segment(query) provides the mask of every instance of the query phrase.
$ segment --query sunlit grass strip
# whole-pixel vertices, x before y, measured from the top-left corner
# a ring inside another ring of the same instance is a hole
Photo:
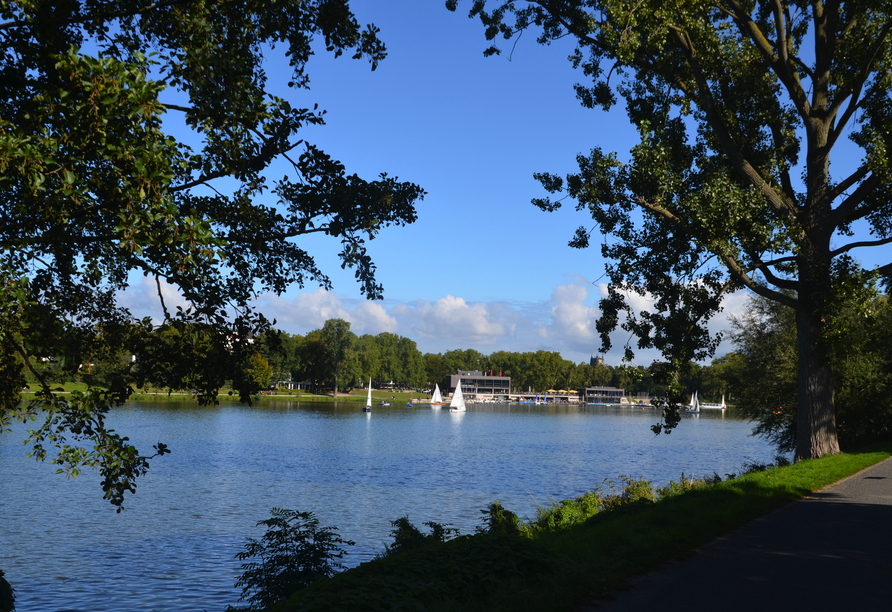
[[[771,511],[889,457],[891,448],[880,452],[833,456],[750,474],[664,498],[656,503],[637,498],[568,528],[533,533],[532,537],[470,536],[370,562],[313,585],[272,609],[281,611],[350,610],[412,610],[436,612],[468,611],[542,611],[567,612],[584,601],[625,588],[628,578],[691,552],[717,537]]]

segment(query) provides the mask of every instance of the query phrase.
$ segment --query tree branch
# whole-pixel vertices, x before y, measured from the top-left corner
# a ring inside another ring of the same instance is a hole
[[[846,89],[837,92],[837,97],[829,109],[830,117],[836,116],[845,100],[849,100],[848,105],[831,132],[828,144],[831,148],[843,132],[845,127],[862,102],[861,95],[865,83],[877,58],[886,46],[886,39],[892,29],[892,22],[887,22],[866,57],[862,67],[857,76],[852,79],[854,86],[849,85]]]
[[[68,26],[100,21],[105,21],[127,17],[131,17],[145,14],[160,8],[164,8],[176,5],[188,4],[192,0],[165,0],[142,7],[138,7],[130,10],[111,11],[107,12],[99,11],[95,13],[84,13],[79,17],[67,20],[61,23]],[[28,27],[33,25],[27,21],[11,21],[0,23],[0,31]],[[117,6],[120,3],[113,3]]]
[[[786,48],[786,35],[784,34],[784,45],[781,50],[781,39],[773,46],[746,10],[735,0],[731,0],[730,4],[734,9],[735,20],[739,30],[743,36],[751,41],[774,71],[783,84],[801,117],[807,118],[812,109],[797,73],[791,70]],[[779,32],[786,32],[782,24],[784,18],[780,10],[779,3],[775,1],[774,7],[776,26]],[[775,47],[780,49],[781,57],[775,52]]]
[[[834,228],[844,224],[850,223],[861,218],[871,211],[866,210],[861,213],[857,212],[858,208],[863,202],[866,197],[877,187],[880,182],[879,176],[872,174],[861,182],[857,189],[850,195],[844,199],[832,214],[831,219]]]
[[[886,238],[872,241],[862,241],[850,243],[831,252],[830,255],[834,258],[857,248],[867,248],[886,245],[892,243],[892,236]]]
[[[769,204],[781,215],[787,218],[793,226],[798,226],[796,204],[788,197],[780,197],[777,193],[750,163],[735,144],[719,114],[708,82],[700,66],[693,43],[685,30],[677,26],[670,26],[680,47],[687,58],[698,87],[697,98],[709,124],[712,128],[731,164],[750,184],[758,189]]]

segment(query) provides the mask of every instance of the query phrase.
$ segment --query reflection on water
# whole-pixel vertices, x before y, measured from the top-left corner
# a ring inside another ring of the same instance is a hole
[[[659,418],[654,409],[517,405],[469,405],[466,414],[425,407],[376,407],[364,414],[358,405],[278,402],[260,407],[225,406],[211,409],[177,404],[137,404],[114,413],[114,425],[146,452],[158,441],[166,442],[174,453],[154,461],[121,515],[101,499],[97,474],[87,473],[74,482],[54,474],[53,466],[25,458],[23,427],[0,436],[0,566],[17,589],[19,611],[221,611],[239,597],[233,584],[240,571],[234,555],[242,549],[245,538],[263,534],[255,525],[273,506],[315,512],[323,525],[338,526],[342,537],[358,542],[345,560],[350,566],[372,557],[389,541],[390,521],[406,514],[416,526],[428,521],[448,522],[467,534],[480,524],[480,510],[495,499],[527,518],[541,505],[577,495],[619,475],[643,477],[661,485],[684,474],[698,476],[736,472],[746,460],[769,461],[773,448],[749,435],[750,425],[721,412],[687,415],[672,435],[654,436],[647,427]]]

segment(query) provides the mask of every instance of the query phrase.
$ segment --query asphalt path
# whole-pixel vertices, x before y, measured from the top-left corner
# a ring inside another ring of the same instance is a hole
[[[892,462],[891,458],[767,515],[708,544],[686,559],[674,562],[650,574],[635,579],[630,590],[618,593],[612,601],[599,600],[580,609],[601,612],[657,611],[662,612],[726,612],[823,611],[892,612]]]

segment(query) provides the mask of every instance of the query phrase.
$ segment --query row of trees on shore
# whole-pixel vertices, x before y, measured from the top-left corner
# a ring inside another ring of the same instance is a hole
[[[334,393],[365,385],[370,377],[375,385],[412,389],[423,393],[459,370],[474,370],[511,377],[511,389],[543,392],[552,389],[581,390],[590,386],[611,386],[625,389],[627,395],[670,396],[674,387],[716,402],[722,395],[755,422],[755,432],[766,437],[782,451],[794,450],[796,429],[797,337],[793,312],[763,298],[752,297],[744,315],[733,322],[732,339],[735,350],[706,364],[691,362],[680,373],[664,361],[643,365],[573,362],[552,351],[482,353],[474,349],[457,349],[439,353],[422,353],[413,339],[391,333],[355,335],[345,319],[329,319],[323,326],[304,335],[287,333],[265,324],[251,342],[231,342],[211,328],[195,324],[108,328],[98,352],[90,352],[90,345],[73,338],[70,345],[80,349],[61,360],[35,360],[27,370],[29,380],[37,373],[55,381],[81,381],[127,395],[126,388],[190,389],[203,401],[210,402],[209,389],[228,387],[252,395],[288,380],[309,383],[317,392]],[[836,376],[840,435],[844,443],[863,444],[892,438],[892,337],[892,305],[873,283],[853,284],[850,298],[828,324],[827,336]]]

